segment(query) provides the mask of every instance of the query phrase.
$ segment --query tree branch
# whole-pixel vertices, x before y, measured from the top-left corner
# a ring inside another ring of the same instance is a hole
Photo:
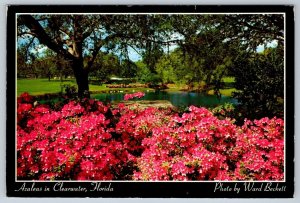
[[[67,31],[60,28],[59,31],[66,35],[70,38],[71,38],[71,36],[70,32]]]
[[[231,19],[233,19],[241,26],[245,26],[253,30],[255,30],[261,33],[263,33],[271,36],[275,39],[280,40],[280,41],[284,39],[285,38],[279,38],[282,37],[282,33],[281,33],[277,31],[266,29],[256,26],[254,26],[245,21],[242,21],[236,20],[233,18]]]
[[[130,46],[135,52],[141,56],[141,55],[135,48],[135,47],[129,44],[127,45]]]
[[[27,35],[26,34],[36,37],[37,37],[35,33],[27,31],[23,31],[25,32],[18,33],[17,36],[20,37],[23,35]]]
[[[88,61],[88,64],[87,69],[90,69],[92,66],[97,56],[99,51],[102,46],[100,45],[94,48],[91,60]]]
[[[100,39],[97,43],[96,41],[96,37],[95,36],[94,42],[94,48],[93,52],[92,57],[88,62],[88,64],[87,69],[89,70],[92,66],[97,56],[99,51],[102,46],[101,39]],[[91,32],[94,32],[94,37],[95,35],[95,32],[94,31]],[[101,35],[100,37],[101,38]]]
[[[52,50],[57,53],[61,53],[65,58],[70,59],[74,59],[74,56],[67,52],[63,47],[58,44],[49,36],[48,35],[38,21],[30,15],[20,15],[20,18],[22,21],[39,40],[40,42],[41,43],[45,45]]]

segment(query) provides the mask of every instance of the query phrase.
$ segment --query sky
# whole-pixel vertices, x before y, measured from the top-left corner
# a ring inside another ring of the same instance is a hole
[[[134,62],[136,62],[140,60],[142,60],[142,58],[140,54],[136,52],[133,48],[129,47],[128,49],[129,55],[129,59]],[[43,45],[38,45],[36,49],[32,49],[31,52],[35,54],[38,53],[39,53],[41,56],[46,49],[47,51],[47,47]],[[273,42],[267,44],[266,47],[276,47],[278,42],[275,40],[271,41]],[[259,53],[264,51],[265,47],[264,45],[259,45],[256,49],[257,52]],[[19,38],[18,43],[19,44],[25,43],[27,39]],[[172,45],[169,47],[169,51],[171,51],[178,47],[177,45]],[[167,52],[167,48],[166,47],[164,48],[165,52]]]
[[[141,60],[142,58],[139,54],[135,53],[137,52],[135,51],[131,48],[129,48],[129,57],[131,60],[135,62]],[[272,48],[276,47],[278,42],[275,40],[271,41],[273,42],[267,44],[266,47],[272,47]],[[265,46],[263,45],[259,45],[258,47],[257,45],[256,51],[259,53],[263,52],[265,48]],[[171,51],[175,49],[175,48],[179,46],[176,45],[172,45],[171,47],[170,45],[169,51]],[[167,51],[166,48],[165,51]]]
[[[139,52],[138,54],[133,48],[129,47],[128,50],[129,58],[131,61],[136,62],[143,59],[142,58],[142,57]],[[43,45],[39,45],[35,48],[37,49],[31,49],[30,51],[35,54],[36,54],[38,53],[41,57],[46,49],[47,51],[47,47]],[[184,37],[177,33],[176,35],[176,33],[172,35],[170,40],[179,39],[183,39]],[[18,39],[18,46],[22,44],[27,43],[29,39],[19,38]],[[266,47],[276,47],[278,42],[275,40],[271,41],[273,42],[267,44]],[[264,51],[265,47],[264,45],[259,45],[256,49],[257,52],[259,53]],[[169,46],[169,51],[171,51],[175,49],[179,45],[173,45]],[[167,47],[163,47],[164,51],[167,52],[168,50],[168,48]],[[101,50],[104,51],[106,50],[102,48]],[[121,54],[115,53],[116,55],[120,55]]]
[[[140,60],[142,60],[142,58],[135,50],[130,47],[129,48],[129,57],[131,61],[136,62]],[[177,45],[173,45],[169,46],[169,48],[170,53],[172,51],[179,46]],[[166,54],[167,50],[168,52],[168,48],[166,47],[163,48]]]
[[[137,53],[133,48],[129,47],[128,49],[129,59],[134,62],[136,62],[143,59],[140,54],[141,53]],[[34,54],[39,54],[41,56],[43,55],[44,51],[46,51],[48,48],[45,46],[40,44],[35,48],[37,49],[31,49],[30,52]],[[20,37],[17,42],[18,46],[23,45],[29,42],[28,39],[25,39]],[[169,51],[171,51],[178,47],[177,45],[173,45],[169,46]],[[168,51],[167,47],[163,47],[164,51],[166,52]],[[106,51],[103,47],[101,50],[102,51]],[[116,52],[115,54],[117,54]]]
[[[267,44],[266,47],[270,47],[274,48],[278,45],[278,41],[277,40],[273,40],[272,42]],[[256,49],[257,52],[259,53],[263,52],[265,48],[264,45],[259,45]]]

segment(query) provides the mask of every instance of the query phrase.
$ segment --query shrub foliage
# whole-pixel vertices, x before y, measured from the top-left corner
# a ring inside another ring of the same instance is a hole
[[[227,117],[220,119],[207,109],[190,106],[188,112],[180,114],[171,109],[162,109],[151,107],[143,109],[136,105],[125,106],[122,102],[115,108],[93,99],[86,99],[79,101],[71,100],[59,108],[53,109],[46,105],[34,105],[34,99],[29,95],[25,93],[18,98],[17,113],[17,179],[22,180],[284,180],[284,120],[277,118],[264,118],[252,121],[245,119],[244,125],[240,126],[235,125],[233,120]],[[126,96],[130,99],[140,95]]]

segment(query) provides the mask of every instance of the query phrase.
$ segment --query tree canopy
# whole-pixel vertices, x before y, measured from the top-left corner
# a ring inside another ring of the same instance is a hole
[[[237,78],[235,87],[242,92],[237,97],[246,104],[250,95],[254,101],[260,101],[254,96],[258,86],[244,83],[259,78],[261,81],[259,87],[263,92],[265,87],[273,86],[278,81],[283,81],[284,16],[280,14],[123,14],[113,15],[101,14],[97,15],[81,14],[46,15],[42,14],[28,15],[18,15],[18,75],[24,74],[51,75],[55,70],[58,64],[62,64],[60,73],[67,69],[72,70],[77,82],[79,97],[89,97],[88,75],[104,80],[111,74],[123,77],[134,77],[146,82],[160,82],[164,83],[177,82],[182,82],[190,86],[198,83],[198,89],[204,89],[203,84],[213,87],[217,92],[221,85],[221,81],[224,76],[232,75]],[[277,90],[265,90],[270,92],[267,103],[272,106],[270,100],[274,101],[283,95],[283,87],[275,85]],[[141,56],[141,61],[137,62],[130,61],[130,50]],[[257,46],[264,46],[264,54],[257,54]],[[49,51],[41,57],[37,56],[45,46]],[[271,80],[264,80],[262,76],[276,74]],[[44,66],[44,71],[38,68]]]

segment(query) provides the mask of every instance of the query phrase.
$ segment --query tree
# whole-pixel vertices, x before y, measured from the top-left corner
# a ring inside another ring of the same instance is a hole
[[[242,105],[240,105],[240,111],[247,117],[251,119],[255,118],[259,118],[267,116],[275,116],[282,117],[283,115],[284,82],[284,60],[282,56],[282,50],[279,48],[270,48],[261,53],[250,54],[245,52],[239,56],[232,67],[232,73],[235,78],[235,88],[241,91],[235,93],[235,96]]]
[[[195,78],[195,74],[196,75],[194,67],[196,67],[198,62],[195,60],[191,58],[185,57],[185,56],[180,48],[177,48],[169,53],[162,56],[156,64],[156,71],[160,77],[163,83],[171,83],[186,84],[192,87],[192,83]],[[192,59],[192,61],[189,60]]]
[[[231,14],[229,15],[223,15],[216,19],[211,19],[211,21],[215,22],[223,38],[227,43],[231,43],[235,41],[249,50],[255,51],[258,45],[266,45],[273,42],[274,40],[278,42],[282,47],[284,44],[284,14]]]
[[[20,78],[24,78],[28,77],[29,73],[28,68],[29,70],[29,66],[27,62],[27,52],[25,47],[18,47],[17,52],[17,62],[18,66],[17,77]]]
[[[177,79],[174,68],[172,64],[173,57],[172,59],[171,57],[172,52],[170,55],[166,55],[166,54],[161,57],[155,65],[155,69],[157,73],[161,79],[164,84],[170,83],[174,83],[177,82]]]
[[[90,16],[75,15],[65,16],[58,16],[54,15],[44,16],[20,15],[18,18],[18,25],[23,28],[20,28],[21,32],[20,35],[30,35],[30,37],[35,37],[40,41],[38,42],[45,45],[49,48],[66,59],[71,61],[74,73],[78,86],[78,93],[81,98],[86,94],[88,94],[88,67],[83,67],[83,54],[85,42],[87,38],[91,36],[94,31],[92,27],[93,23],[88,22],[90,17]],[[95,40],[94,53],[98,52],[97,40]],[[92,57],[91,63],[88,64],[90,66],[95,57]],[[92,22],[96,22],[98,20],[94,18]],[[22,27],[23,24],[27,27]],[[96,35],[93,37],[97,38]]]
[[[247,118],[258,118],[266,116],[277,116],[282,117],[284,92],[284,15],[280,14],[266,14],[250,15],[248,14],[240,15],[223,15],[219,22],[218,28],[226,44],[236,44],[237,49],[233,63],[230,68],[230,72],[235,78],[235,88],[239,90],[234,96],[240,103],[239,108]],[[256,50],[259,45],[264,45],[264,53],[257,53]],[[273,48],[267,47],[273,44]]]
[[[159,25],[166,24],[162,17],[158,15],[70,15],[18,15],[18,35],[27,37],[28,39],[37,38],[40,44],[43,44],[65,59],[70,61],[78,87],[78,93],[79,97],[89,97],[88,76],[89,72],[101,48],[107,51],[119,49],[123,55],[128,59],[128,47],[136,47],[148,50],[149,44],[160,44],[169,43],[164,41],[166,39],[160,34],[165,33],[166,29]],[[149,26],[154,25],[151,33],[148,32]],[[144,25],[143,18],[150,22]],[[32,42],[32,46],[36,45]],[[83,62],[87,59],[87,63]]]
[[[66,60],[70,61],[78,87],[78,93],[79,97],[89,97],[88,74],[97,56],[100,49],[104,47],[108,50],[114,48],[115,44],[117,44],[117,39],[122,37],[125,31],[117,28],[119,23],[115,23],[115,18],[111,15],[41,15],[34,16],[30,15],[18,15],[19,34],[37,38],[40,44],[43,44],[55,52]],[[83,63],[85,59],[88,59],[87,63]]]
[[[35,66],[39,73],[39,76],[44,78],[46,77],[50,81],[53,76],[59,77],[62,82],[63,78],[64,75],[65,79],[67,76],[72,75],[68,61],[65,60],[54,52],[48,49],[44,51],[42,55],[37,58],[33,61],[33,65]]]
[[[93,64],[90,70],[90,76],[93,77],[94,77],[101,83],[106,81],[110,79],[108,78],[113,75],[117,75],[119,74],[121,69],[119,61],[119,59],[116,55],[112,54],[107,54],[103,52],[100,51]]]
[[[134,76],[134,71],[141,68],[136,67],[130,62],[128,48],[130,47],[143,57],[143,62],[149,70],[151,77],[159,75],[166,81],[170,80],[165,77],[168,71],[158,68],[157,63],[162,63],[165,59],[159,62],[169,46],[178,44],[181,52],[179,60],[175,59],[182,64],[173,69],[189,84],[204,81],[209,85],[219,88],[222,77],[228,74],[228,69],[241,52],[255,53],[257,46],[276,42],[280,47],[284,43],[284,30],[283,14],[247,14],[213,15],[209,14],[201,15],[170,15],[149,14],[145,15],[18,15],[18,36],[29,37],[30,46],[36,48],[38,44],[43,44],[56,53],[60,57],[69,62],[71,66],[78,85],[78,93],[79,97],[89,96],[88,75],[93,68],[93,64],[97,60],[100,68],[104,68],[103,64],[98,62],[107,59],[97,59],[98,54],[100,50],[107,54],[116,53],[120,61],[127,64],[122,71],[122,75]],[[110,74],[106,71],[99,70],[99,74]],[[111,68],[119,68],[114,66]]]
[[[137,67],[135,63],[129,60],[123,60],[121,64],[119,73],[118,75],[122,77],[129,78],[135,78],[137,73]]]
[[[188,76],[188,84],[192,87],[194,83],[198,83],[198,90],[206,91],[213,87],[218,91],[220,87],[222,77],[226,75],[229,63],[234,55],[232,50],[234,46],[230,44],[225,43],[222,35],[220,35],[220,30],[217,25],[219,20],[212,20],[215,18],[219,19],[220,16],[208,15],[202,15],[196,16],[186,16],[182,18],[179,16],[175,16],[173,24],[175,30],[183,36],[184,42],[179,44],[181,50],[186,64],[186,73],[190,73]],[[204,81],[208,85],[202,86]]]

